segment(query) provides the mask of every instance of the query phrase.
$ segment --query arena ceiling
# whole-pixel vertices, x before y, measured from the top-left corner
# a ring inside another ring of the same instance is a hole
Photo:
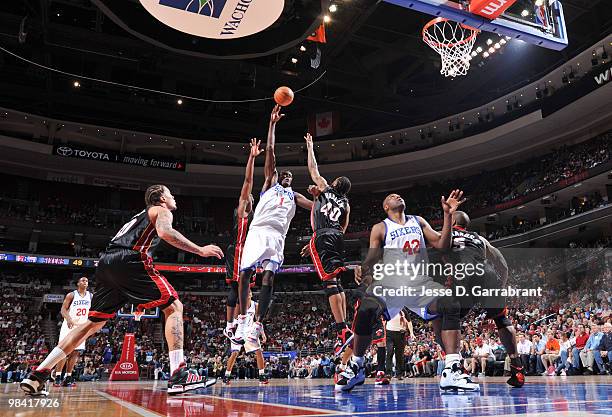
[[[326,44],[303,41],[319,24],[329,2],[317,0],[286,0],[281,16],[274,24],[253,38],[213,41],[179,32],[160,24],[135,0],[22,0],[0,3],[0,47],[31,61],[68,73],[177,94],[172,96],[79,79],[80,87],[74,88],[75,77],[41,68],[4,52],[0,52],[0,106],[71,120],[191,138],[233,140],[264,134],[271,101],[230,102],[269,97],[278,85],[287,85],[296,89],[313,84],[299,93],[279,129],[279,140],[295,141],[306,129],[308,117],[318,112],[335,111],[340,115],[341,130],[328,138],[367,134],[422,123],[480,105],[539,77],[604,37],[612,28],[612,9],[605,0],[563,0],[570,42],[566,49],[558,52],[540,48],[518,41],[511,41],[502,53],[481,62],[475,60],[468,76],[452,80],[439,75],[439,57],[421,41],[420,32],[428,16],[376,0],[336,0],[337,9],[326,26]],[[188,96],[229,102],[214,103],[192,100]],[[488,34],[481,34],[479,42],[484,43]],[[185,97],[181,105],[177,104],[178,96]]]

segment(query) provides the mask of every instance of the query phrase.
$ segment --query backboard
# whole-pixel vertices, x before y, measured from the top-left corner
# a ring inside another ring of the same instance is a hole
[[[527,42],[546,48],[557,50],[564,49],[568,43],[566,28],[562,5],[559,0],[466,0],[462,1],[442,0],[383,0],[386,2],[434,16],[448,19],[484,31],[498,34]],[[498,17],[496,13],[500,11],[504,10]]]
[[[117,317],[122,318],[126,318],[134,319],[139,322],[143,318],[147,319],[154,318],[159,318],[159,308],[155,308],[143,310],[141,314],[137,314],[137,307],[133,304],[127,304],[123,307],[117,311]]]

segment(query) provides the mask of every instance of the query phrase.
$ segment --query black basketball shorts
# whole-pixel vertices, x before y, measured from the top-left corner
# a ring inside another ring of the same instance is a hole
[[[311,255],[314,265],[318,275],[322,281],[327,281],[333,279],[339,274],[346,271],[343,254],[344,250],[344,243],[343,234],[339,231],[335,232],[323,233],[314,233],[309,243]]]
[[[152,258],[132,250],[122,249],[102,254],[95,273],[96,289],[92,298],[92,303],[88,317],[93,323],[113,318],[118,310],[128,303],[137,305],[137,311],[159,307],[160,309],[164,309],[178,299],[178,294],[166,278],[157,271],[152,263]]]

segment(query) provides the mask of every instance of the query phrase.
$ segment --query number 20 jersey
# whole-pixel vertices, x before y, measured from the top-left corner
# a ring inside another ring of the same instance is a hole
[[[346,217],[347,209],[349,203],[347,198],[343,196],[332,187],[328,187],[315,199],[311,214],[311,226],[314,232],[320,231],[324,229],[335,229],[341,232],[342,228],[340,221]]]

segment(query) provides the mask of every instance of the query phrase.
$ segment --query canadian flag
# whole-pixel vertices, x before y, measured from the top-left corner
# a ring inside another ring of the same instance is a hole
[[[319,137],[329,135],[339,130],[339,118],[338,113],[334,112],[326,112],[324,113],[319,113],[309,118],[309,130],[315,137]]]

